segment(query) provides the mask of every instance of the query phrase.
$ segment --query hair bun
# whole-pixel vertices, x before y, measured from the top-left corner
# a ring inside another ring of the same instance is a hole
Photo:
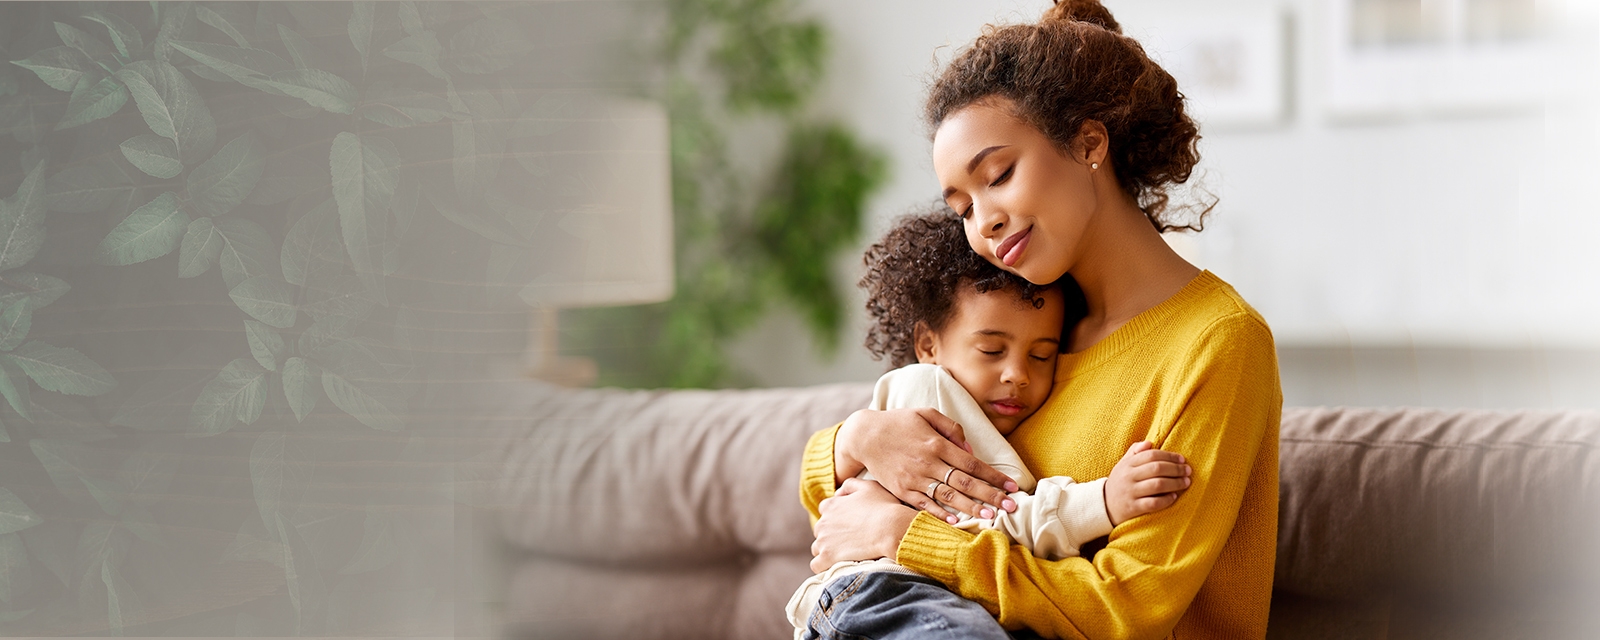
[[[1084,22],[1094,24],[1108,31],[1121,34],[1120,25],[1105,6],[1098,0],[1055,0],[1054,5],[1045,12],[1042,21],[1065,20]]]

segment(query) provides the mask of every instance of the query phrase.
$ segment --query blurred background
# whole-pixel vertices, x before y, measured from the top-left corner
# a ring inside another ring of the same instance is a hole
[[[1597,11],[1594,2],[1514,0],[1218,0],[1202,2],[1108,1],[1122,25],[1176,75],[1200,122],[1202,162],[1191,185],[1221,199],[1203,233],[1168,236],[1180,253],[1232,283],[1270,322],[1278,339],[1286,404],[1511,408],[1598,407],[1600,396],[1600,258],[1587,227],[1600,211],[1590,191],[1599,172],[1600,68],[1597,64]],[[1033,20],[1049,2],[841,2],[809,0],[796,8],[824,24],[830,37],[826,73],[809,108],[838,118],[888,159],[885,180],[868,197],[861,237],[832,258],[831,271],[848,314],[835,349],[806,330],[805,309],[782,303],[726,342],[733,383],[766,386],[874,379],[885,368],[857,346],[865,329],[855,282],[861,250],[896,216],[936,196],[927,135],[920,117],[925,84],[939,63],[977,35],[984,24]],[[763,157],[757,144],[743,152]]]

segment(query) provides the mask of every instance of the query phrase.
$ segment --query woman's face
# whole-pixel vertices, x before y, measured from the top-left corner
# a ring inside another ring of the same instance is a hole
[[[1064,153],[1041,132],[1013,115],[1011,101],[1003,99],[992,99],[965,107],[945,119],[934,136],[933,163],[946,203],[963,218],[968,239],[974,250],[992,263],[1039,285],[1054,282],[1075,265],[1089,220],[1099,208],[1089,161],[1101,162],[1093,149],[1075,154]]]

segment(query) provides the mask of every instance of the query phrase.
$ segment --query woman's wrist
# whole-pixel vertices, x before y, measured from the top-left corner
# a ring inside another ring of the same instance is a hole
[[[894,559],[898,558],[899,548],[907,533],[910,529],[918,513],[915,509],[901,505],[893,518],[889,518],[887,526],[893,535],[886,548],[883,557]]]
[[[865,470],[865,465],[854,456],[854,444],[853,436],[857,433],[857,429],[853,427],[858,421],[860,416],[868,410],[858,410],[846,419],[836,431],[833,450],[834,458],[835,487],[840,486],[847,479],[859,476],[861,472]]]

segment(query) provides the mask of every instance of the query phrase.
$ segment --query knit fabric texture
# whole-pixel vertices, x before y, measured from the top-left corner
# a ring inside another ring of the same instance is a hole
[[[1041,477],[1066,475],[1086,481],[1106,477],[1131,444],[1143,440],[1188,458],[1195,482],[1171,508],[1121,523],[1093,559],[1041,560],[993,530],[972,535],[925,514],[919,514],[899,544],[898,563],[937,580],[992,612],[1006,629],[1029,628],[1049,638],[1264,638],[1274,573],[1278,496],[1278,433],[1282,399],[1273,340],[1264,320],[1227,283],[1204,271],[1171,298],[1142,313],[1089,349],[1061,356],[1050,400],[1008,438],[1028,467]],[[816,520],[818,504],[834,492],[833,449],[837,425],[812,435],[802,461],[800,500]]]

